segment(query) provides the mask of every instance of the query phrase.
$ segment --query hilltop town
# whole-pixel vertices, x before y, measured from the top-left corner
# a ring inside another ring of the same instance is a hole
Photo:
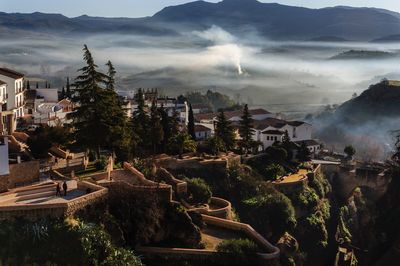
[[[84,66],[77,77],[67,79],[64,88],[53,88],[49,82],[29,77],[13,69],[0,68],[0,219],[2,237],[13,240],[1,253],[10,255],[0,261],[6,265],[54,264],[59,265],[184,265],[201,265],[303,265],[306,256],[309,265],[322,260],[330,254],[335,254],[336,265],[355,265],[357,253],[367,245],[355,233],[355,222],[349,218],[363,215],[354,206],[361,204],[365,188],[377,198],[385,196],[392,181],[391,164],[357,160],[355,149],[349,144],[343,151],[328,150],[322,142],[313,137],[313,125],[304,121],[294,121],[267,110],[238,103],[218,110],[213,106],[191,100],[189,95],[170,97],[159,93],[157,89],[136,89],[132,97],[119,95],[115,89],[115,69],[111,62],[107,62],[107,73],[100,73],[89,50],[85,45],[84,52]],[[27,247],[27,253],[16,252],[21,244]],[[70,257],[64,256],[63,261],[58,257],[62,254],[75,254]],[[18,228],[24,228],[26,235],[19,234]],[[37,251],[46,246],[47,254]]]

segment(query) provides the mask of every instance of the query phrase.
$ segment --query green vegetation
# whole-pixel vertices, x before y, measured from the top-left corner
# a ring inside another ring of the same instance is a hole
[[[108,158],[104,156],[101,156],[100,158],[95,161],[94,165],[95,169],[99,171],[103,170],[107,167],[108,163]]]
[[[59,126],[57,127],[41,126],[29,137],[27,143],[33,156],[38,159],[42,158],[46,158],[48,155],[48,150],[53,146],[60,146],[64,147],[69,144],[70,138],[70,132],[68,128]]]
[[[195,125],[194,116],[193,111],[191,103],[189,106],[188,119],[188,124],[187,129],[188,127],[188,134],[193,138],[191,139],[196,140],[195,127]]]
[[[280,236],[287,231],[291,231],[295,228],[296,224],[295,211],[291,202],[284,194],[277,192],[273,193],[267,193],[244,201],[245,217],[248,222],[255,227],[255,229],[264,235],[272,234],[276,236]]]
[[[248,254],[255,253],[259,251],[257,244],[252,241],[248,239],[228,239],[230,240],[225,240],[220,243],[217,247],[217,251],[227,253],[233,253],[236,255],[243,255]]]
[[[117,93],[110,89],[115,85],[108,83],[114,80],[113,79],[97,70],[98,66],[95,63],[91,53],[85,44],[83,51],[84,55],[85,66],[78,70],[80,74],[76,79],[74,92],[72,100],[77,106],[75,112],[69,114],[69,118],[73,119],[74,134],[74,138],[81,147],[95,150],[99,159],[101,146],[117,150],[126,145],[125,140],[126,136],[127,121],[126,114],[119,103]],[[107,66],[112,67],[112,63]],[[109,69],[109,74],[113,71]]]
[[[347,158],[352,158],[356,153],[356,151],[354,147],[350,145],[348,147],[347,145],[344,149],[345,154],[346,152]]]
[[[85,223],[77,220],[69,219],[65,221],[51,220],[42,220],[35,222],[25,221],[20,219],[15,221],[5,221],[1,222],[0,241],[2,247],[0,250],[1,265],[86,265],[111,266],[122,265],[141,266],[142,264],[139,258],[134,255],[130,250],[115,246],[110,237],[100,226]]]
[[[209,90],[204,94],[199,93],[201,92],[192,92],[185,95],[185,97],[181,96],[181,98],[185,98],[192,104],[200,104],[208,106],[212,111],[217,111],[221,109],[227,109],[227,108],[231,109],[235,109],[239,107],[229,97],[218,92],[214,92],[210,90]]]
[[[225,117],[224,111],[220,110],[219,115],[218,114],[217,119],[215,132],[215,136],[221,139],[227,149],[228,150],[232,150],[235,146],[235,137],[233,128],[230,121]]]
[[[211,190],[209,186],[203,179],[199,178],[186,178],[183,180],[187,182],[188,189],[188,193],[187,198],[190,203],[194,203],[207,204],[211,201],[212,194]]]
[[[278,164],[271,164],[267,166],[264,172],[264,177],[268,180],[273,181],[285,175],[286,173],[285,169],[280,165]]]
[[[253,139],[252,139],[254,132],[254,122],[248,108],[248,105],[246,104],[243,109],[243,114],[240,121],[239,133],[241,138],[241,147],[243,150],[244,148],[246,155],[251,147],[252,149]]]
[[[184,152],[192,152],[196,151],[197,144],[196,143],[191,137],[191,136],[186,133],[179,133],[169,138],[168,149],[170,154],[177,154],[181,156]]]
[[[297,157],[300,162],[305,162],[310,161],[311,157],[311,154],[305,142],[302,142],[300,148],[299,146]]]

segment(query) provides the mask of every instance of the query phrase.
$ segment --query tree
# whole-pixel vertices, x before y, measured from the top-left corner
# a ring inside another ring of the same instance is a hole
[[[196,140],[195,127],[194,116],[192,106],[193,105],[189,104],[188,121],[188,134],[193,138],[191,139]]]
[[[224,143],[222,139],[217,136],[214,136],[207,139],[207,147],[213,155],[218,155],[219,152],[226,151],[225,143]]]
[[[344,149],[345,154],[346,152],[347,158],[352,159],[353,157],[356,153],[356,151],[354,147],[350,145],[348,145],[348,147],[347,145]]]
[[[30,82],[31,81],[27,80],[27,85],[26,83],[27,90],[28,90],[32,89],[30,87]]]
[[[239,132],[239,133],[241,137],[242,148],[244,148],[246,153],[247,154],[249,150],[252,146],[254,130],[253,120],[248,108],[248,105],[246,104],[243,109],[243,114],[240,121]]]
[[[298,150],[297,158],[302,162],[306,162],[310,160],[311,158],[311,153],[308,148],[305,142],[303,141],[300,146]]]
[[[110,90],[114,90],[115,88],[115,79],[116,71],[111,61],[108,61],[106,65],[108,67],[107,76],[106,84],[106,88]]]
[[[142,89],[139,89],[135,96],[135,100],[137,104],[137,107],[133,114],[132,119],[132,126],[133,132],[132,136],[133,140],[133,143],[135,143],[139,150],[143,152],[149,149],[151,144],[149,126],[150,128],[150,120],[146,112],[145,108],[145,104],[144,97]]]
[[[280,177],[284,176],[286,173],[285,169],[280,165],[278,164],[271,164],[267,166],[264,172],[265,176],[268,180],[272,180],[273,181]]]
[[[193,152],[195,151],[197,146],[195,141],[192,140],[190,136],[186,133],[181,132],[176,135],[174,135],[170,138],[168,146],[169,152],[173,154],[177,154],[181,157],[184,152]]]
[[[293,158],[292,143],[287,130],[285,130],[282,140],[282,142],[281,146],[286,150],[287,154],[287,160],[291,160]]]
[[[280,192],[272,192],[270,193],[265,193],[250,199],[244,201],[246,211],[244,212],[247,223],[248,221],[260,233],[265,236],[273,232],[275,236],[281,236],[284,232],[292,230],[296,225],[295,211],[290,199]]]
[[[63,86],[61,91],[59,99],[61,100],[66,98],[66,94],[65,87]]]
[[[69,77],[67,77],[66,88],[66,94],[65,92],[66,98],[70,98],[70,99],[72,98],[72,94],[71,90],[70,85]]]
[[[199,178],[192,178],[190,179],[186,178],[183,180],[187,182],[188,193],[188,197],[187,198],[189,202],[193,204],[198,203],[203,204],[207,204],[210,202],[212,195],[211,189],[210,187],[203,179]]]
[[[223,111],[224,110],[221,110],[217,118],[215,133],[215,136],[219,137],[224,143],[225,146],[227,150],[231,150],[234,148],[235,144],[235,137],[234,132],[232,126],[230,122],[226,117]]]
[[[73,124],[75,131],[75,136],[78,143],[82,146],[96,151],[98,159],[100,156],[100,148],[103,147],[114,149],[126,141],[126,114],[120,105],[115,91],[104,89],[108,76],[98,71],[97,66],[87,46],[84,44],[84,60],[86,65],[79,70],[80,74],[75,81],[75,89],[72,99],[78,106],[75,112],[72,113],[68,116],[73,119]]]
[[[163,127],[162,127],[159,113],[157,109],[157,105],[155,101],[156,100],[153,100],[150,112],[150,123],[151,141],[153,149],[153,154],[156,154],[157,150],[157,146],[163,141],[164,137]]]
[[[36,89],[40,88],[39,87],[39,85],[37,81],[36,83]]]

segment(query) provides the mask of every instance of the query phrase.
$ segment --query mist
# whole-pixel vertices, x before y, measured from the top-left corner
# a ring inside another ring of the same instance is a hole
[[[124,92],[140,87],[149,88],[157,87],[169,96],[195,90],[200,91],[211,89],[233,96],[239,94],[242,101],[292,115],[297,118],[319,106],[331,103],[340,103],[349,99],[353,93],[359,93],[366,89],[369,84],[376,82],[383,78],[399,78],[398,44],[357,43],[351,42],[333,43],[311,42],[279,42],[266,39],[252,31],[237,37],[216,25],[202,31],[181,31],[177,36],[154,36],[119,34],[110,34],[70,35],[66,36],[43,34],[17,38],[4,38],[0,44],[0,64],[25,72],[29,76],[46,78],[52,81],[53,86],[61,88],[67,75],[72,78],[77,75],[76,71],[82,64],[82,46],[87,43],[101,69],[109,59],[113,62],[118,72],[118,90]],[[393,54],[393,58],[352,60],[329,60],[334,56],[350,50],[386,51]]]

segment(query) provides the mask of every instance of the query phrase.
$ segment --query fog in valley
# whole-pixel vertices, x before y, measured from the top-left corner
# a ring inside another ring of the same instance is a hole
[[[117,69],[117,89],[128,96],[136,88],[157,88],[166,95],[172,96],[191,91],[205,91],[209,89],[227,94],[243,103],[263,107],[274,112],[283,112],[289,119],[302,119],[309,113],[316,112],[328,104],[339,104],[350,99],[353,93],[360,93],[383,78],[398,78],[400,68],[399,45],[394,43],[366,43],[344,42],[333,43],[304,41],[300,42],[278,42],[259,37],[253,30],[241,36],[234,36],[216,25],[203,31],[184,31],[176,35],[153,36],[112,34],[71,35],[65,36],[46,34],[37,34],[3,39],[0,43],[0,64],[27,73],[28,77],[39,77],[49,79],[53,87],[62,88],[68,75],[73,79],[82,63],[82,44],[87,44],[94,55],[97,64],[103,69],[107,60],[111,60]],[[386,56],[361,59],[334,57],[351,50],[361,50],[385,52]]]

